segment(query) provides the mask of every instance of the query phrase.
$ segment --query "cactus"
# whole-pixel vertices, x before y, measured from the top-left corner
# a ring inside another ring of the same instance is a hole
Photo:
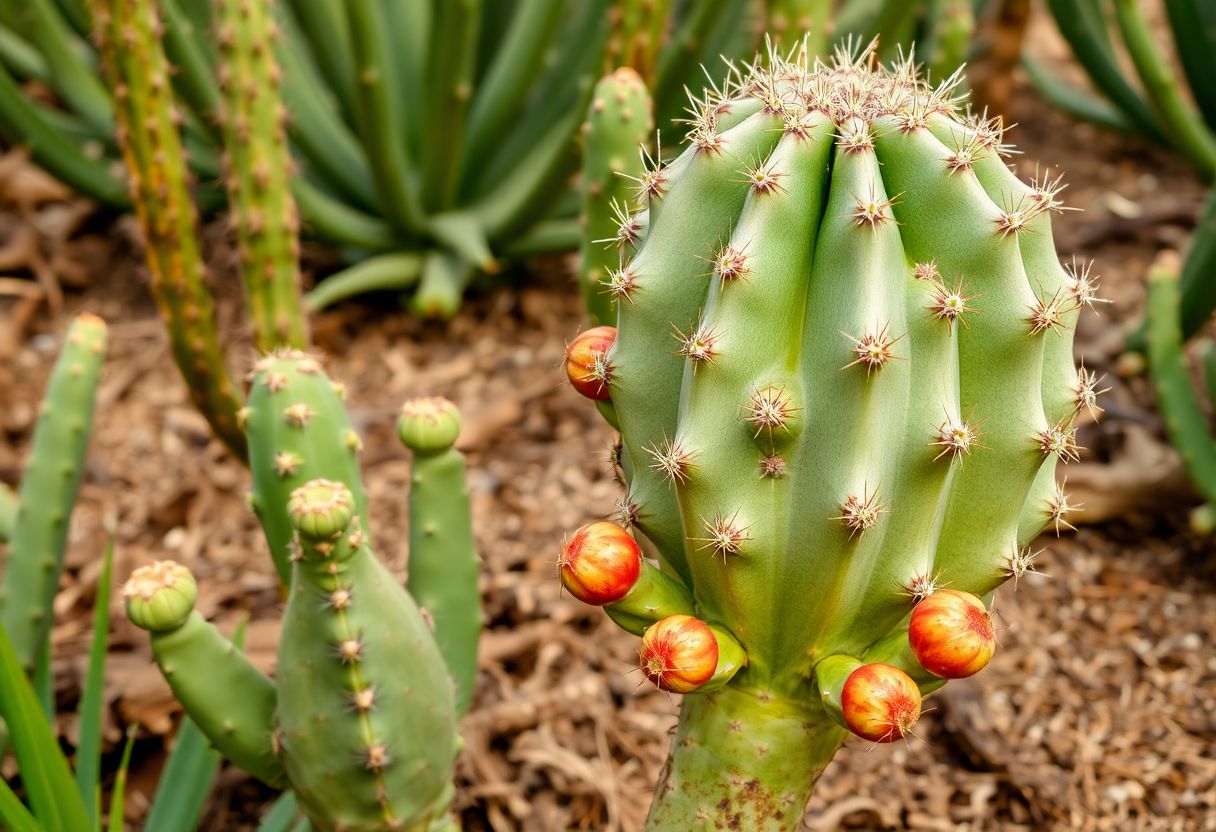
[[[397,423],[400,441],[414,453],[409,501],[410,523],[409,594],[433,619],[436,640],[456,684],[456,713],[465,714],[471,701],[476,675],[478,642],[482,624],[477,581],[479,561],[472,533],[470,502],[463,456],[453,448],[461,428],[460,416],[453,403],[441,398],[421,398],[406,402]]]
[[[222,353],[211,291],[197,233],[197,213],[190,196],[189,154],[180,125],[190,123],[179,107],[169,80],[179,68],[191,82],[189,100],[224,124],[224,162],[227,169],[231,222],[237,233],[246,304],[256,346],[265,351],[280,346],[305,347],[307,327],[300,290],[298,221],[290,187],[292,165],[285,143],[285,112],[280,94],[282,74],[274,58],[278,30],[267,0],[221,2],[217,7],[216,37],[221,53],[217,83],[191,62],[170,65],[166,49],[188,54],[187,24],[171,0],[161,5],[153,0],[94,0],[94,21],[103,59],[116,98],[120,140],[145,243],[152,290],[167,327],[174,356],[194,402],[223,443],[243,462],[248,448],[238,418],[239,396]]]
[[[1172,252],[1164,252],[1149,270],[1148,327],[1148,355],[1153,382],[1169,438],[1179,452],[1191,480],[1205,502],[1192,513],[1192,527],[1200,534],[1210,534],[1213,528],[1212,517],[1216,496],[1216,445],[1202,404],[1193,387],[1183,351],[1182,329],[1180,323],[1181,292],[1178,256]],[[1210,399],[1216,387],[1212,384],[1215,377],[1208,371],[1206,379]],[[1213,367],[1210,349],[1205,369]]]
[[[584,144],[583,182],[583,242],[580,252],[578,279],[593,327],[614,321],[613,297],[606,289],[607,277],[620,267],[622,258],[631,255],[636,222],[629,209],[635,184],[645,173],[644,160],[639,150],[644,144],[653,126],[650,122],[652,106],[646,87],[637,72],[625,66],[606,76],[596,86],[583,128]]]
[[[71,514],[82,478],[89,441],[95,394],[106,350],[107,328],[102,319],[88,313],[78,316],[69,327],[42,404],[32,446],[18,494],[8,544],[0,606],[0,624],[7,633],[17,658],[27,675],[32,675],[47,646],[52,620],[52,607],[62,569]]]
[[[581,386],[622,433],[618,461],[628,489],[619,514],[648,558],[597,525],[572,536],[561,558],[564,583],[643,639],[642,668],[661,687],[687,693],[647,830],[795,829],[814,781],[849,732],[879,742],[904,737],[919,716],[921,696],[986,664],[993,644],[987,608],[997,587],[1034,567],[1029,541],[1070,508],[1054,479],[1056,464],[1076,458],[1075,418],[1093,402],[1095,379],[1072,366],[1072,329],[1082,308],[1095,300],[1089,274],[1061,268],[1052,243],[1050,212],[1060,207],[1058,180],[1025,185],[1005,167],[1001,124],[959,114],[956,76],[933,88],[920,80],[912,60],[877,67],[871,51],[842,51],[826,66],[802,49],[760,62],[696,111],[682,155],[643,176],[649,221],[625,274],[614,332],[596,364],[609,395]]]
[[[256,337],[255,347],[264,352],[280,346],[307,348],[307,331],[300,298],[298,215],[290,190],[293,167],[287,151],[287,112],[277,91],[282,82],[282,72],[274,57],[279,28],[271,17],[269,4],[232,0],[217,2],[218,19],[216,37],[223,56],[218,82],[224,93],[224,131],[225,165],[233,224],[237,231],[245,294]]]
[[[262,525],[277,568],[290,582],[274,681],[265,677],[193,610],[198,590],[188,569],[167,561],[137,569],[124,589],[129,619],[151,632],[155,657],[178,700],[218,750],[242,768],[272,786],[288,788],[316,830],[451,829],[446,813],[453,797],[452,770],[459,744],[455,724],[473,689],[480,616],[464,463],[452,446],[461,430],[458,412],[445,400],[425,399],[407,403],[399,423],[399,435],[415,454],[411,495],[410,588],[435,623],[434,635],[414,598],[396,583],[372,551],[366,499],[357,461],[360,444],[342,405],[341,391],[308,354],[285,350],[260,359],[255,366],[249,400],[240,417],[248,436],[253,484],[251,503]]]
[[[245,440],[236,421],[239,397],[225,364],[217,332],[213,299],[206,283],[206,267],[199,247],[195,208],[189,194],[189,179],[178,125],[182,118],[169,85],[172,73],[159,40],[161,25],[153,0],[95,0],[93,14],[102,56],[115,98],[119,136],[144,241],[153,294],[168,329],[173,354],[195,404],[230,451],[239,458],[245,457]]]

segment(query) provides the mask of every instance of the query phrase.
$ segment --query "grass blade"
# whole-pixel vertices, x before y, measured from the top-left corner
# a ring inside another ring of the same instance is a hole
[[[257,828],[257,832],[290,832],[298,820],[298,809],[295,797],[291,792],[286,792],[279,797],[268,812],[262,818]]]
[[[67,761],[60,749],[54,731],[44,715],[38,700],[23,671],[7,633],[0,628],[0,714],[4,717],[21,774],[22,782],[35,816],[48,832],[75,832],[90,828],[88,814],[74,786],[73,777]]]
[[[95,597],[91,646],[79,710],[80,730],[75,761],[76,782],[87,812],[93,817],[100,813],[95,801],[99,782],[106,652],[109,627],[109,608],[114,548],[114,532],[111,528],[103,559],[103,569],[98,581]]]
[[[133,724],[127,731],[127,737],[122,754],[112,793],[107,828],[109,832],[123,832],[125,825],[124,821],[125,811],[125,791],[131,755],[138,726]]]
[[[43,828],[16,795],[6,781],[0,778],[0,825],[10,832],[44,832]]]

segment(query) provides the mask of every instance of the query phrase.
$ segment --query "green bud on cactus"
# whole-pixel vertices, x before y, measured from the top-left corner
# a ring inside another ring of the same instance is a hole
[[[334,537],[346,530],[354,516],[354,501],[350,490],[345,484],[317,478],[291,492],[288,509],[293,527],[303,536],[315,539]]]
[[[136,569],[121,589],[128,617],[137,627],[154,632],[167,632],[181,627],[193,610],[199,593],[196,582],[189,568],[166,559]]]
[[[447,450],[455,444],[461,429],[461,419],[459,411],[452,402],[442,397],[422,397],[409,400],[403,406],[397,424],[398,435],[402,443],[418,454],[432,454]]]

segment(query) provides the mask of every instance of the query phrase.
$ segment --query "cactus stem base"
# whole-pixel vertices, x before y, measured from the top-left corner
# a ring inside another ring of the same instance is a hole
[[[645,827],[648,832],[702,832],[743,829],[759,832],[784,832],[798,829],[813,785],[848,734],[831,720],[818,702],[787,699],[752,688],[731,686],[709,693],[684,696],[678,728]]]

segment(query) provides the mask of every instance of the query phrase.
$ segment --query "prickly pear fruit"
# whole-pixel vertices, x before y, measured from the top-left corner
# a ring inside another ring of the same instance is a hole
[[[637,582],[641,571],[641,550],[626,530],[615,524],[606,522],[595,522],[579,528],[565,545],[559,566],[563,586],[584,603],[599,606],[619,601],[627,595]]]
[[[919,719],[922,697],[916,684],[904,671],[883,663],[863,664],[851,673],[843,688],[841,699],[841,709],[850,730],[860,737],[879,743],[891,742],[906,736]]]
[[[565,362],[567,378],[576,391],[587,398],[601,402],[611,401],[611,368],[607,356],[616,338],[616,328],[611,326],[598,326],[580,333],[567,347]]]
[[[641,666],[646,677],[660,689],[680,693],[688,693],[702,686],[712,678],[717,668],[719,655],[718,642],[709,626],[694,616],[678,614],[670,616],[655,623],[644,633],[640,650]]]
[[[935,675],[946,679],[963,678],[973,675],[987,666],[996,649],[995,627],[991,615],[980,598],[970,593],[949,589],[940,589],[916,605],[910,617],[908,635],[910,645],[920,665]]]

